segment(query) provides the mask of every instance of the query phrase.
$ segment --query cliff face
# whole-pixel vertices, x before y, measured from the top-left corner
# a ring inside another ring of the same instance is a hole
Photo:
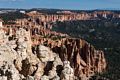
[[[74,69],[74,75],[78,77],[80,77],[84,76],[89,77],[95,74],[95,73],[99,73],[104,71],[106,67],[106,63],[103,51],[95,50],[95,49],[92,45],[81,39],[65,38],[57,41],[53,41],[49,40],[43,42],[44,45],[46,43],[47,45],[46,46],[50,47],[53,51],[54,52],[58,54],[62,61],[66,61],[66,60],[70,62],[70,66]]]
[[[25,14],[29,16],[29,18],[27,19],[18,19],[15,21],[14,22],[16,23],[15,26],[22,26],[20,25],[24,26],[28,26],[32,27],[36,26],[41,27],[41,26],[48,29],[52,29],[53,26],[51,26],[57,22],[55,21],[61,21],[61,22],[65,21],[69,21],[84,20],[101,20],[108,19],[106,20],[114,19],[118,19],[120,18],[120,14],[118,13],[117,13],[110,11],[100,11],[86,12],[88,11],[84,12],[86,11],[77,12],[63,11],[59,11],[53,14],[39,12],[35,11],[32,11]]]
[[[120,18],[120,14],[112,12],[113,11],[100,11],[86,12],[87,11],[76,12],[72,11],[74,12],[66,11],[59,11],[53,14],[43,13],[35,11],[31,11],[31,12],[26,13],[27,15],[35,18],[39,21],[46,22],[50,22],[63,21],[78,20],[91,20],[95,19],[100,20],[101,19],[116,18]]]
[[[54,52],[58,53],[62,61],[68,60],[69,61],[71,66],[73,67],[75,76],[80,77],[84,76],[88,76],[88,77],[92,75],[97,72],[99,73],[100,72],[104,71],[105,67],[106,67],[106,63],[104,55],[105,54],[101,51],[94,50],[96,49],[91,45],[85,41],[80,39],[66,39],[66,40],[62,42],[61,46],[56,46],[52,48]]]
[[[4,30],[2,29],[1,28],[0,35],[1,33],[0,39],[1,43],[0,44],[0,79],[3,80],[18,80],[22,79],[29,80],[54,80],[80,80],[78,79],[86,80],[96,73],[99,73],[104,71],[106,67],[106,62],[104,57],[104,53],[102,51],[98,51],[91,45],[85,41],[80,39],[63,38],[59,40],[49,40],[47,44],[45,40],[44,39],[43,43],[44,44],[40,43],[36,45],[33,45],[31,38],[30,31],[22,28],[18,29],[15,30],[17,31],[13,34],[8,34],[6,35]],[[41,40],[42,42],[42,37]]]

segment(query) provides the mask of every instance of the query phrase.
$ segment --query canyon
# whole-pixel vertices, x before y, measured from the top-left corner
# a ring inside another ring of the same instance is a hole
[[[25,14],[29,16],[29,18],[19,19],[16,20],[11,22],[15,22],[15,24],[5,24],[0,27],[0,76],[0,80],[88,80],[93,76],[98,73],[103,73],[106,69],[107,63],[104,54],[104,52],[100,50],[96,50],[91,44],[86,41],[82,39],[77,38],[73,38],[67,34],[62,33],[54,31],[51,31],[52,27],[53,27],[52,24],[57,21],[78,20],[87,20],[96,18],[96,17],[95,13],[91,18],[89,13],[89,15],[85,13],[79,13],[79,14],[68,11],[59,11],[55,14],[48,14],[40,13],[36,11],[33,11]],[[102,12],[100,12],[96,14],[101,14],[105,19],[106,15],[106,14],[110,15],[113,13],[107,12],[100,13]],[[106,80],[106,77],[101,79]],[[120,15],[115,15],[118,16]]]

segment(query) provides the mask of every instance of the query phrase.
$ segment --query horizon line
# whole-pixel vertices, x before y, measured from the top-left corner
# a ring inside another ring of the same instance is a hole
[[[120,10],[120,8],[109,8],[97,9],[72,9],[60,8],[33,8],[35,7],[31,8],[14,8],[10,7],[6,8],[8,7],[4,8],[0,7],[0,9],[24,9],[28,10],[35,9],[48,9],[48,10],[52,9],[55,10],[53,9],[60,10],[82,10],[80,11],[84,10],[82,11],[86,10],[90,11],[97,10]]]

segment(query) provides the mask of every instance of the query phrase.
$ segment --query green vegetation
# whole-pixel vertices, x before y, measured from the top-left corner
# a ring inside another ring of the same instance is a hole
[[[19,12],[8,12],[10,13],[6,13],[0,14],[0,18],[4,21],[5,24],[14,24],[14,22],[9,22],[11,21],[15,21],[17,19],[27,18],[28,16]]]

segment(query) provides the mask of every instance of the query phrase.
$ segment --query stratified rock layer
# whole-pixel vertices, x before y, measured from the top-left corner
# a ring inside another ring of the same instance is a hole
[[[102,51],[98,51],[91,45],[85,41],[80,39],[76,39],[64,38],[56,41],[52,40],[48,40],[46,44],[43,44],[47,41],[42,41],[42,37],[41,39],[42,43],[35,45],[34,46],[31,39],[31,35],[29,30],[26,30],[22,28],[18,29],[16,29],[16,31],[14,35],[13,34],[9,35],[10,34],[6,35],[3,29],[0,29],[0,54],[0,80],[23,80],[21,79],[30,80],[76,80],[74,79],[78,80],[82,79],[83,80],[87,80],[88,78],[96,73],[98,73],[103,72],[106,67],[106,62],[104,57],[104,53]]]

